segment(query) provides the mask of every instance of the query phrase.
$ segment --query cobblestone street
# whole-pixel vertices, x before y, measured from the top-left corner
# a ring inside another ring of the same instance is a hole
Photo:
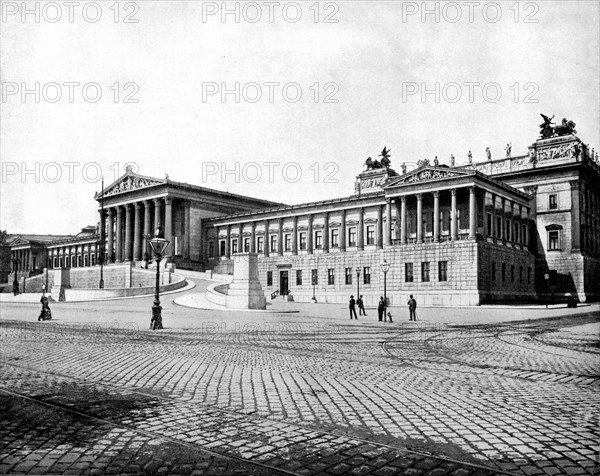
[[[52,308],[57,320],[43,323],[33,322],[36,305],[2,303],[0,393],[2,420],[0,427],[0,473],[59,474],[450,474],[599,474],[600,345],[598,305],[571,312],[565,308],[543,315],[503,310],[507,318],[463,322],[433,318],[440,310],[423,310],[423,320],[416,323],[378,323],[373,316],[350,323],[339,306],[301,307],[294,314],[225,314],[180,308],[165,299],[165,330],[156,333],[141,327],[148,320],[149,298],[107,303],[57,304]],[[323,309],[330,309],[328,318],[318,319]],[[81,315],[88,316],[95,324],[87,324]],[[445,316],[461,310],[442,310]],[[99,308],[108,316],[100,319]]]

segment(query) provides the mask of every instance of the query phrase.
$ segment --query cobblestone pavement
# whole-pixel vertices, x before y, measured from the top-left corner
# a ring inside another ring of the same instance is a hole
[[[185,329],[167,329],[161,332],[49,322],[0,321],[1,342],[0,397],[13,407],[3,412],[0,433],[0,472],[40,474],[99,474],[110,473],[151,474],[486,474],[600,474],[600,436],[598,416],[600,405],[600,343],[597,311],[559,317],[485,325],[454,325],[426,323],[387,327],[371,322],[311,325],[298,315],[278,325],[271,320],[224,326],[212,322]],[[57,412],[63,415],[54,426]]]

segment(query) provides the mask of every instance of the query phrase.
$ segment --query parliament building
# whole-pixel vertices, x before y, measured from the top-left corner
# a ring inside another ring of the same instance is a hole
[[[422,306],[470,306],[501,302],[533,302],[550,298],[563,300],[570,294],[581,302],[600,299],[600,167],[594,153],[572,133],[539,139],[530,146],[528,155],[450,166],[422,162],[416,169],[399,174],[386,162],[371,164],[357,176],[354,195],[290,206],[164,179],[141,176],[130,171],[94,197],[103,211],[105,266],[125,262],[141,267],[150,256],[146,238],[160,223],[170,244],[167,260],[177,268],[231,274],[234,254],[257,253],[260,279],[268,299],[287,295],[300,302],[346,303],[351,294],[363,294],[366,303],[374,306],[385,291],[391,305],[404,305],[410,293],[415,295]],[[81,234],[49,241],[16,238],[11,247],[19,278],[38,273],[44,268],[97,267],[101,256],[101,235],[95,227],[83,229]]]

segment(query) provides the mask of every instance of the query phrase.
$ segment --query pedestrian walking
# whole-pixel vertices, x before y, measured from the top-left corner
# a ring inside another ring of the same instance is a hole
[[[350,298],[349,303],[350,319],[354,318],[353,317],[353,315],[355,319],[358,319],[355,308],[356,306],[356,302],[353,295],[351,295]]]
[[[38,318],[38,321],[44,320],[52,320],[51,311],[48,303],[48,299],[44,293],[40,300],[41,305],[42,303],[42,308],[40,314]]]
[[[360,295],[357,301],[357,303],[359,310],[359,315],[363,315],[366,316],[366,313],[363,300],[363,295]]]
[[[380,301],[379,301],[377,309],[378,311],[378,320],[381,321],[382,321],[385,314],[385,308],[386,310],[385,302],[383,297],[380,297]]]
[[[412,294],[411,293],[408,303],[409,312],[410,316],[410,321],[416,320],[416,313],[417,303]]]

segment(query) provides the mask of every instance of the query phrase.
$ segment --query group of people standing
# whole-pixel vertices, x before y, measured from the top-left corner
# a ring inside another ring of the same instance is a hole
[[[364,305],[363,296],[362,294],[356,300],[352,294],[350,297],[349,304],[350,319],[358,319],[356,312],[357,305],[359,310],[359,315],[363,316],[367,316]],[[387,304],[383,296],[381,296],[377,307],[378,315],[378,320],[387,322],[389,318],[389,323],[393,322],[391,313],[387,311]],[[416,313],[417,303],[412,294],[407,302],[409,310],[409,321],[416,321],[417,319]]]

